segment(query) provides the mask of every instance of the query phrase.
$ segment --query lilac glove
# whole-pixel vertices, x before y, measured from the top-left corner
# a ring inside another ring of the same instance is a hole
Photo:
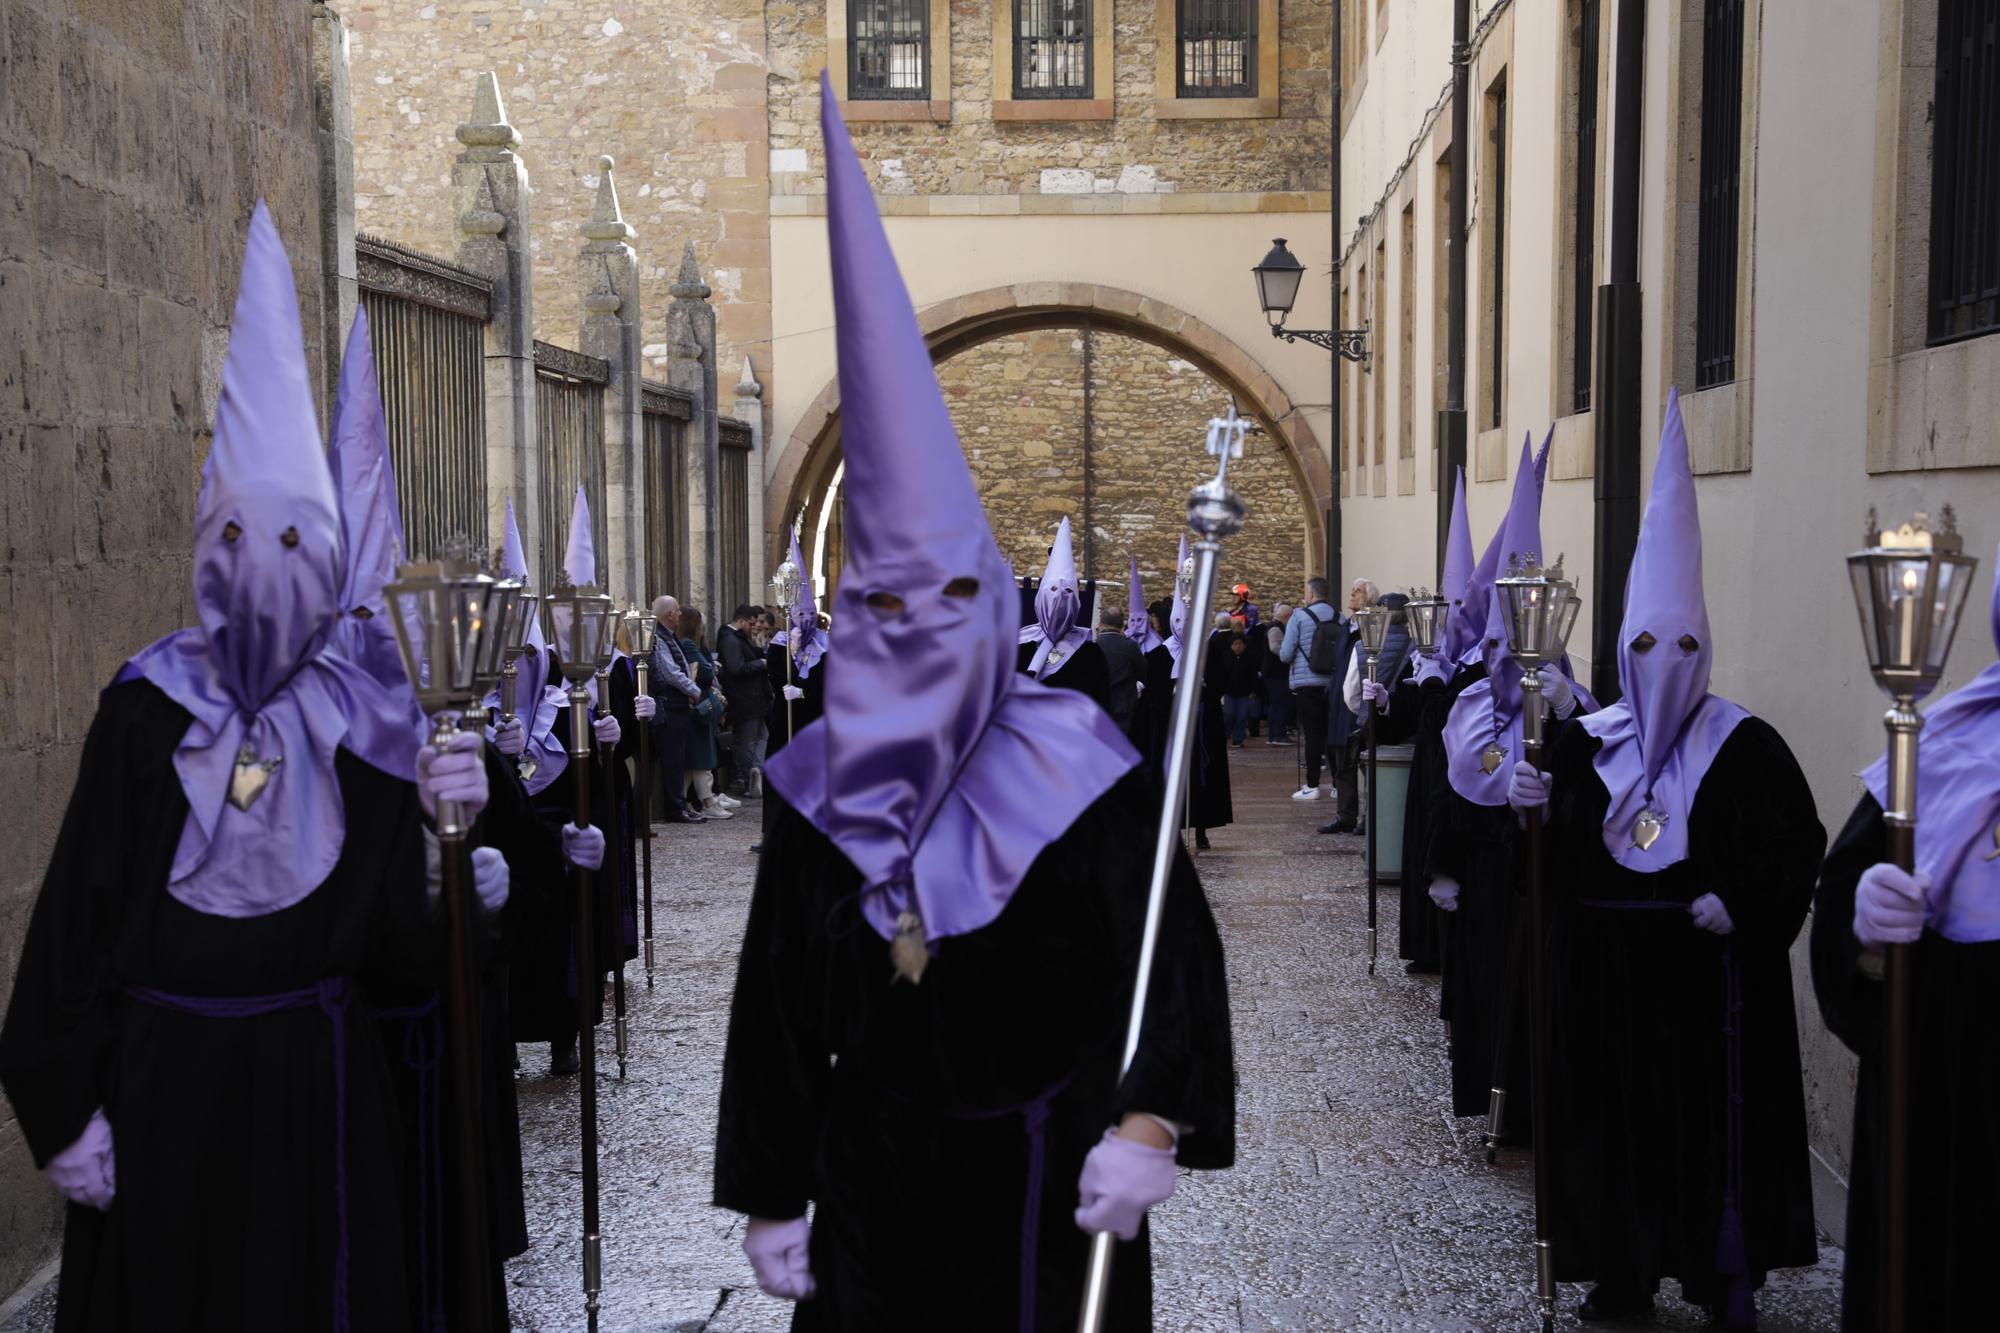
[[[1525,813],[1532,809],[1540,809],[1548,804],[1552,785],[1550,777],[1526,760],[1520,760],[1514,766],[1508,789],[1508,803],[1518,813]]]
[[[115,1195],[115,1159],[111,1128],[101,1107],[93,1113],[79,1137],[51,1158],[45,1170],[51,1181],[73,1202],[107,1212]]]
[[[622,733],[616,718],[607,713],[594,720],[593,729],[596,740],[600,745],[614,747],[619,743]]]
[[[782,696],[785,700],[795,702],[803,700],[804,696],[802,689],[794,685],[787,684],[782,689]]]
[[[1428,893],[1435,906],[1442,912],[1453,912],[1457,910],[1460,887],[1457,881],[1448,876],[1439,875],[1434,877]]]
[[[489,914],[495,914],[504,908],[509,896],[510,874],[504,855],[497,848],[479,847],[472,850],[471,857],[475,891],[483,909]]]
[[[1110,1232],[1127,1241],[1134,1239],[1147,1210],[1172,1195],[1176,1179],[1174,1150],[1151,1147],[1107,1130],[1101,1142],[1088,1153],[1079,1181],[1080,1205],[1074,1214],[1077,1226],[1087,1233]]]
[[[775,1297],[795,1301],[813,1298],[816,1290],[808,1259],[809,1224],[803,1216],[786,1222],[755,1218],[749,1219],[743,1244],[761,1290]]]
[[[582,828],[571,822],[562,828],[562,839],[565,857],[572,864],[585,869],[595,870],[601,867],[605,843],[602,830],[595,826]]]
[[[1875,948],[1891,943],[1913,943],[1920,938],[1926,919],[1926,901],[1932,887],[1930,875],[1920,872],[1913,874],[1889,863],[1879,863],[1869,867],[1861,877],[1857,888],[1853,930],[1864,947]]]
[[[1363,681],[1361,688],[1361,695],[1364,703],[1372,702],[1378,714],[1388,714],[1390,703],[1390,695],[1387,687],[1377,681]]]
[[[489,796],[485,766],[480,753],[483,738],[475,732],[465,732],[455,736],[444,753],[429,745],[419,748],[416,761],[418,794],[423,812],[435,820],[439,800],[460,802],[466,821],[474,819],[487,803]]]
[[[1697,927],[1717,935],[1727,935],[1733,932],[1734,923],[1721,899],[1713,893],[1706,893],[1695,899],[1689,909],[1693,923]]]
[[[494,730],[492,739],[496,749],[500,754],[510,757],[518,757],[525,749],[526,732],[523,720],[518,716],[498,725]]]
[[[634,703],[635,717],[641,721],[654,719],[657,708],[657,701],[649,694],[641,694],[636,697]]]
[[[1572,682],[1559,668],[1541,671],[1544,697],[1552,708],[1555,716],[1560,719],[1567,719],[1575,709],[1576,701]]]

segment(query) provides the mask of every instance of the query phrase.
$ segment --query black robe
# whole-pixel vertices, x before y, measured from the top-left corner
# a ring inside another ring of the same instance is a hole
[[[1116,1080],[1147,893],[1158,789],[1136,770],[1092,806],[1039,857],[999,917],[983,929],[941,940],[920,985],[892,984],[888,945],[858,914],[859,873],[828,839],[790,808],[782,810],[763,858],[740,962],[723,1073],[713,1202],[758,1218],[791,1219],[815,1205],[809,1257],[819,1294],[796,1307],[793,1329],[880,1333],[1070,1328],[1076,1319],[1089,1240],[1074,1224],[1078,1177],[1086,1153],[1127,1110],[1148,1110],[1184,1125],[1179,1164],[1195,1169],[1226,1169],[1234,1159],[1234,1081],[1226,979],[1216,926],[1189,860],[1178,857],[1166,907],[1141,1050],[1123,1086]],[[1151,1329],[1151,1275],[1145,1231],[1117,1248],[1108,1328]],[[1022,1319],[1023,1247],[1032,1156],[1028,1117],[1045,1114],[1030,1320]]]
[[[1431,878],[1427,870],[1428,822],[1436,782],[1444,775],[1446,759],[1442,734],[1452,696],[1446,680],[1429,680],[1420,685],[1409,675],[1397,683],[1388,713],[1378,718],[1378,738],[1382,744],[1410,743],[1412,750],[1402,833],[1398,956],[1414,964],[1419,972],[1439,972],[1442,967],[1443,916],[1428,896]]]
[[[788,683],[800,689],[803,698],[788,703],[779,690],[768,723],[766,757],[774,755],[786,745],[795,729],[801,731],[823,715],[829,655],[824,651],[808,676],[800,677],[797,663],[789,657],[785,645],[772,645],[766,651],[767,668],[773,681]],[[761,832],[767,837],[775,823],[778,803],[767,799],[760,803]]]
[[[2000,941],[1958,943],[1929,930],[1912,946],[1912,980],[1907,1306],[1906,1330],[1974,1329],[1993,1323],[1991,1287],[1994,1257],[2000,1250],[2000,1114],[2000,1036]],[[1882,1179],[1882,984],[1861,971],[1862,947],[1852,928],[1857,881],[1868,866],[1888,860],[1884,813],[1871,795],[1863,795],[1825,862],[1815,900],[1811,938],[1813,985],[1826,1026],[1860,1057],[1849,1182],[1842,1328],[1848,1333],[1873,1333],[1879,1322]]]
[[[1687,813],[1688,858],[1653,874],[1630,870],[1613,860],[1601,836],[1609,798],[1591,763],[1601,743],[1576,725],[1557,725],[1548,757],[1554,790],[1545,836],[1548,915],[1549,1129],[1555,1208],[1552,1243],[1558,1281],[1611,1280],[1649,1290],[1662,1278],[1677,1278],[1689,1303],[1719,1304],[1734,1274],[1756,1288],[1772,1268],[1812,1265],[1817,1258],[1800,1056],[1788,949],[1804,921],[1825,840],[1806,779],[1778,732],[1755,717],[1740,722],[1715,756]],[[1721,937],[1694,926],[1686,906],[1708,892],[1721,898],[1735,929]]]
[[[1109,666],[1102,650],[1093,640],[1087,639],[1066,660],[1040,678],[1045,685],[1081,692],[1109,712],[1111,701]],[[1040,643],[1023,643],[1018,646],[1016,670],[1025,673]]]
[[[0,1076],[38,1165],[71,1143],[99,1105],[113,1125],[117,1194],[109,1213],[68,1206],[56,1324],[60,1331],[330,1329],[345,1208],[347,1326],[353,1330],[409,1330],[415,1304],[405,1258],[401,1133],[390,1065],[372,1008],[385,986],[436,986],[443,953],[425,899],[422,821],[414,787],[340,751],[334,764],[349,831],[330,876],[300,902],[266,915],[234,919],[198,912],[170,896],[165,885],[188,808],[171,759],[191,716],[143,678],[104,691],[31,922],[0,1044]],[[189,1012],[164,997],[272,997],[304,990],[307,999],[255,1017],[214,1017]],[[346,1098],[336,1099],[337,1057]]]

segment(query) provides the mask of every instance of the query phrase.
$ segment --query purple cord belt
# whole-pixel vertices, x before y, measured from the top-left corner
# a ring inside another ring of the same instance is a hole
[[[337,1235],[332,1308],[333,1333],[349,1333],[349,1230],[347,1217],[345,1131],[346,1109],[346,1011],[350,997],[345,977],[328,977],[313,986],[292,991],[254,996],[184,996],[139,986],[127,987],[126,994],[133,999],[159,1009],[200,1017],[232,1019],[254,1018],[316,1006],[327,1018],[332,1029],[335,1100],[334,1168]]]

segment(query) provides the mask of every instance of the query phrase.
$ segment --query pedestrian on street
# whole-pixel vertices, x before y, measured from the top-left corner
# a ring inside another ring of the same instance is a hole
[[[1128,616],[1115,602],[1105,601],[1099,607],[1099,628],[1095,642],[1105,658],[1109,695],[1109,711],[1122,732],[1129,736],[1135,712],[1138,706],[1145,665],[1142,650],[1124,631]]]
[[[1281,642],[1279,658],[1288,668],[1288,680],[1301,733],[1306,768],[1304,785],[1292,795],[1295,800],[1319,800],[1322,768],[1327,748],[1327,690],[1342,662],[1339,617],[1328,600],[1329,586],[1324,577],[1309,578],[1304,604],[1294,610]]]
[[[831,86],[821,83],[842,412],[849,563],[839,584],[839,665],[829,678],[825,716],[772,759],[770,800],[784,804],[760,865],[731,1013],[715,1157],[715,1204],[750,1215],[743,1245],[764,1290],[799,1302],[792,1328],[858,1333],[1056,1329],[1075,1323],[1093,1232],[1117,1236],[1106,1327],[1119,1333],[1153,1328],[1146,1212],[1171,1197],[1180,1167],[1223,1168],[1234,1159],[1234,1077],[1221,943],[1190,862],[1178,858],[1164,910],[1149,1019],[1130,1070],[1119,1079],[1121,1042],[1147,902],[1158,787],[1103,709],[1075,692],[1043,687],[1012,669],[1019,627],[1017,591],[991,534]]]
[[[685,751],[693,720],[691,712],[704,693],[692,678],[690,665],[679,641],[679,604],[673,596],[663,595],[655,599],[654,612],[657,625],[648,687],[656,702],[653,750],[657,765],[664,808],[663,821],[669,823],[701,822],[702,816],[687,805]]]
[[[1258,627],[1255,638],[1263,640],[1263,648],[1257,655],[1263,691],[1265,716],[1268,726],[1266,745],[1277,747],[1293,744],[1294,704],[1289,683],[1289,669],[1281,655],[1282,641],[1294,609],[1288,604],[1281,602],[1275,606],[1272,624]]]
[[[728,718],[732,739],[731,795],[739,799],[762,795],[761,765],[767,724],[776,691],[762,650],[750,636],[764,618],[763,608],[748,604],[737,607],[730,623],[718,636],[722,690],[729,702]]]
[[[1226,729],[1233,747],[1242,748],[1262,683],[1249,650],[1248,636],[1232,628],[1225,636],[1219,635],[1212,649],[1216,653],[1214,670],[1219,674]]]
[[[1346,684],[1355,672],[1360,653],[1359,627],[1352,614],[1372,604],[1377,596],[1375,585],[1367,579],[1358,579],[1350,586],[1347,603],[1349,614],[1341,615],[1337,626],[1338,640],[1334,669],[1326,692],[1327,754],[1336,806],[1335,818],[1319,828],[1320,834],[1362,833],[1359,797],[1359,754],[1362,743],[1362,722],[1348,699]]]
[[[683,761],[692,795],[691,805],[706,819],[727,820],[741,803],[715,787],[715,769],[720,765],[716,726],[726,703],[716,681],[716,665],[705,644],[703,617],[697,607],[680,608],[680,646],[694,673],[694,679],[703,696],[694,703]]]

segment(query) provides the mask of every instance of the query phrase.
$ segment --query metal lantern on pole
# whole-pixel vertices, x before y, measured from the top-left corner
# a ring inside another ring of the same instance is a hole
[[[637,826],[641,849],[644,892],[643,899],[643,957],[648,990],[654,986],[655,956],[653,925],[653,886],[651,856],[652,833],[650,723],[639,725],[637,742],[638,778],[635,799],[638,811]],[[654,648],[656,621],[634,604],[627,609],[624,620],[633,655],[637,696],[649,696],[650,659]]]
[[[598,686],[598,711],[610,714],[609,672],[617,653],[615,637],[621,618],[611,597],[602,592],[598,593],[605,629],[597,644],[595,675]],[[614,1046],[621,1080],[626,1076],[628,1060],[628,1036],[622,956],[609,960],[614,992]],[[615,786],[616,760],[613,745],[601,746],[608,782],[612,783],[614,822],[607,835],[611,840],[610,854],[623,856],[617,845],[620,839],[616,823]],[[613,912],[614,928],[610,945],[615,956],[622,954],[623,906]]]
[[[574,893],[573,937],[576,963],[579,1037],[583,1207],[583,1281],[589,1330],[596,1330],[600,1313],[601,1267],[600,1196],[598,1162],[596,1061],[594,1038],[596,1011],[601,1002],[601,977],[594,959],[595,922],[592,870],[573,865]],[[588,685],[611,630],[611,600],[594,587],[574,587],[565,580],[556,584],[544,599],[550,644],[569,687],[570,770],[574,775],[573,820],[580,829],[590,827],[589,761],[592,751]]]
[[[1884,812],[1889,860],[1906,870],[1914,869],[1918,740],[1923,722],[1916,705],[1936,687],[1954,639],[1978,561],[1965,555],[1950,505],[1944,508],[1935,527],[1924,511],[1896,529],[1881,531],[1873,508],[1868,513],[1867,548],[1846,557],[1871,673],[1892,702],[1883,720],[1887,734],[1888,800]],[[1907,1316],[1907,1227],[1912,948],[1897,942],[1863,959],[1866,968],[1886,985],[1883,1057],[1885,1187],[1883,1191],[1881,1328],[1888,1333],[1904,1330]]]
[[[1563,661],[1567,642],[1582,604],[1572,584],[1563,578],[1561,558],[1544,570],[1535,552],[1520,552],[1511,557],[1506,574],[1494,584],[1505,618],[1509,652],[1523,669],[1521,711],[1524,759],[1540,768],[1543,751],[1544,702],[1541,671]],[[1544,934],[1543,826],[1539,808],[1526,816],[1528,883],[1527,953],[1529,965],[1531,1128],[1534,1162],[1537,1287],[1544,1333],[1554,1327],[1556,1290],[1549,1231],[1552,1202],[1552,1160],[1547,1151],[1546,1123],[1548,1111]],[[1505,1014],[1518,988],[1511,965],[1502,1007]],[[1489,1117],[1489,1153],[1498,1134],[1498,1112]],[[1500,1091],[1500,1066],[1496,1068],[1495,1097],[1504,1111],[1504,1093]],[[1511,1027],[1511,1016],[1503,1020],[1502,1043]]]
[[[455,554],[441,560],[402,564],[384,593],[402,664],[431,726],[430,745],[444,750],[461,734],[464,715],[498,672],[512,596],[470,560]],[[480,1116],[478,987],[474,984],[471,937],[476,915],[468,840],[470,824],[459,801],[439,800],[435,820],[441,856],[441,895],[446,917],[447,1013],[455,1126],[455,1182],[460,1222],[456,1230],[454,1278],[467,1325],[481,1327],[491,1324],[483,1135]]]
[[[1375,975],[1378,946],[1378,881],[1377,858],[1378,771],[1376,751],[1376,710],[1372,699],[1366,703],[1364,743],[1367,749],[1366,865],[1368,889],[1368,973]],[[1379,655],[1385,640],[1390,617],[1388,608],[1372,604],[1357,611],[1354,617],[1363,654],[1367,680],[1375,684]]]
[[[792,642],[796,632],[790,612],[796,603],[802,584],[801,572],[788,555],[778,566],[771,579],[771,585],[780,605],[786,609],[787,619],[785,648],[786,668],[785,688],[789,690],[793,683],[793,663],[795,648]],[[787,744],[795,733],[792,701],[788,693],[785,698],[786,722],[786,738]]]
[[[1433,596],[1428,589],[1418,588],[1404,608],[1406,614],[1413,651],[1419,654],[1430,654],[1436,650],[1450,603],[1442,597]]]

